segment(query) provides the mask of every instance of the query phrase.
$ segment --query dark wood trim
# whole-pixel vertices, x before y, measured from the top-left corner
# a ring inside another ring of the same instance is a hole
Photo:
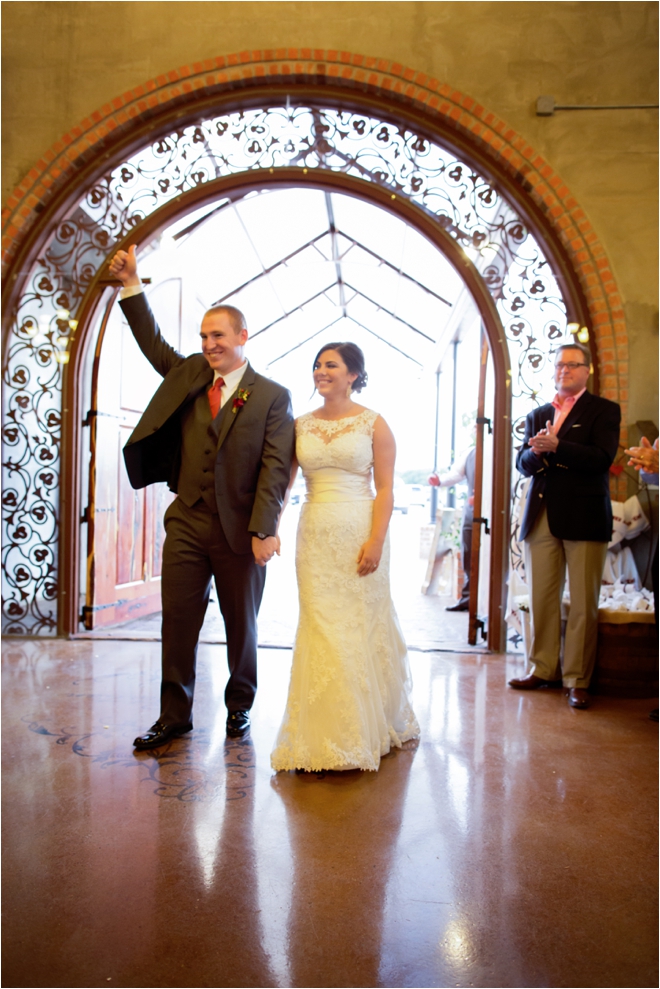
[[[58,634],[67,636],[78,632],[80,617],[81,519],[82,515],[81,478],[83,447],[83,390],[82,372],[91,340],[90,333],[96,312],[105,300],[106,312],[101,329],[103,335],[117,289],[108,292],[107,285],[94,284],[93,291],[88,291],[83,302],[84,323],[79,324],[81,332],[76,334],[71,348],[69,362],[65,367],[62,392],[62,433],[60,491],[60,531],[58,561]],[[93,420],[89,428],[95,429]],[[95,364],[99,360],[96,353]]]
[[[487,335],[494,365],[495,387],[493,454],[493,507],[490,610],[488,626],[488,647],[499,652],[503,648],[505,631],[504,614],[509,525],[510,465],[510,365],[507,343],[497,309],[478,271],[459,245],[432,217],[405,198],[392,193],[387,189],[341,173],[311,169],[290,168],[247,172],[215,180],[178,197],[148,217],[114,248],[119,249],[151,240],[159,230],[171,224],[175,217],[218,199],[230,192],[246,193],[255,189],[305,187],[336,191],[365,199],[398,215],[421,232],[445,255],[465,283],[479,310]],[[67,368],[66,414],[63,418],[63,435],[81,431],[80,397],[82,389],[78,368],[83,367],[87,333],[100,300],[100,294],[107,285],[107,271],[103,265],[91,284],[78,313],[78,329]],[[62,487],[66,487],[66,504],[70,505],[68,519],[79,518],[80,510],[74,515],[76,480],[79,461],[63,457]],[[80,581],[74,561],[67,552],[66,581],[73,590]],[[78,629],[78,615],[68,606],[62,634],[74,634]],[[69,521],[66,542],[75,543]],[[62,516],[63,534],[65,530],[64,512]],[[79,438],[75,449],[81,450]]]

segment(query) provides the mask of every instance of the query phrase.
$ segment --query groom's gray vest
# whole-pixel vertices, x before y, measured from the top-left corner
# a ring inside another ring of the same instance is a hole
[[[201,498],[212,513],[218,514],[216,499],[214,474],[217,451],[217,434],[212,427],[212,420],[207,390],[202,390],[182,417],[181,428],[182,443],[181,460],[178,483],[178,495],[188,507],[192,507]],[[218,413],[216,425],[231,409],[232,402],[228,401]]]

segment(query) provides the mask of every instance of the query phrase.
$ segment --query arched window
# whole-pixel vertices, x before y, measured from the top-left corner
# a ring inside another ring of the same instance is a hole
[[[57,628],[59,504],[63,375],[79,332],[78,318],[85,299],[102,288],[98,273],[114,246],[143,225],[193,208],[218,181],[269,180],[281,173],[304,184],[306,177],[343,176],[353,189],[377,190],[383,203],[407,203],[427,226],[431,224],[453,242],[452,262],[460,273],[468,269],[481,281],[496,311],[489,331],[491,347],[499,341],[504,359],[510,354],[507,388],[512,410],[511,430],[519,436],[522,420],[539,390],[539,382],[556,347],[580,326],[567,326],[567,305],[552,263],[511,198],[507,198],[495,179],[443,147],[433,135],[384,117],[320,105],[293,105],[289,103],[202,117],[168,131],[81,187],[75,201],[47,236],[25,278],[4,355],[3,504],[3,631],[16,634],[53,634]]]

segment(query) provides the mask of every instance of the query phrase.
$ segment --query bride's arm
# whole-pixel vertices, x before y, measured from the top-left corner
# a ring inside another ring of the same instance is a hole
[[[372,528],[369,538],[360,549],[357,560],[357,572],[362,577],[376,571],[379,563],[393,508],[393,483],[396,448],[394,436],[383,418],[379,416],[374,424],[373,443],[374,465],[373,471],[376,494],[374,502]]]

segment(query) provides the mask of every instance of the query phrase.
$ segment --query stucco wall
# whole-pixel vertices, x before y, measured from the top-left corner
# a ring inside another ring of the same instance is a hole
[[[12,2],[3,4],[3,200],[45,150],[75,123],[120,92],[180,65],[235,51],[307,45],[359,52],[396,60],[453,85],[505,119],[537,149],[563,178],[589,217],[607,251],[624,300],[630,340],[630,423],[640,418],[657,420],[657,354],[658,332],[657,277],[657,110],[559,111],[550,119],[535,116],[536,97],[550,93],[559,104],[655,103],[657,98],[657,4],[648,2],[391,3],[277,2],[126,2]]]

